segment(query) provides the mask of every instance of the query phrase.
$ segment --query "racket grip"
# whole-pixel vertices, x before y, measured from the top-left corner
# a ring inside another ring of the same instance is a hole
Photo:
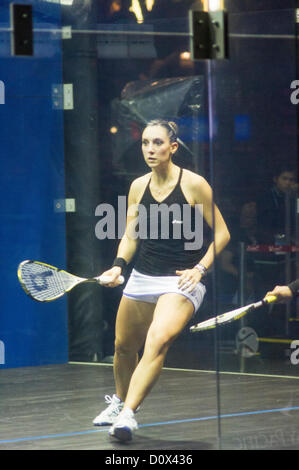
[[[273,295],[269,295],[271,296],[268,296],[263,300],[267,303],[272,303],[276,301],[277,299],[277,297]]]
[[[102,276],[104,275],[100,276],[97,279],[100,284],[101,285],[105,285],[110,283],[112,278],[109,276]],[[124,277],[120,275],[117,280],[118,284],[119,285],[123,284],[125,279],[124,278]]]

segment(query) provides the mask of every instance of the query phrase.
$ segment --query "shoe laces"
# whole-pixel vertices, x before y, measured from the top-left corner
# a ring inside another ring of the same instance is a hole
[[[105,395],[105,401],[107,404],[111,404],[114,400],[114,398],[109,395]]]
[[[105,395],[105,401],[108,405],[109,403],[109,411],[114,412],[118,412],[121,407],[122,409],[122,402],[116,402],[116,401],[113,395],[112,397],[109,395]]]

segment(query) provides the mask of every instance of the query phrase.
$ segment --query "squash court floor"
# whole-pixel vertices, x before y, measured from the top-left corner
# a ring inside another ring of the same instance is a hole
[[[114,392],[113,370],[111,364],[87,363],[68,363],[70,364],[0,370],[0,450],[99,450],[109,452],[154,450],[166,452],[209,450],[275,450],[299,449],[299,382],[297,377],[228,373],[222,373],[218,376],[212,371],[189,370],[165,368],[153,390],[146,399],[136,417],[139,427],[130,443],[122,444],[108,436],[108,427],[93,427],[92,420],[105,407],[104,396]],[[217,382],[220,390],[220,420],[217,414]]]

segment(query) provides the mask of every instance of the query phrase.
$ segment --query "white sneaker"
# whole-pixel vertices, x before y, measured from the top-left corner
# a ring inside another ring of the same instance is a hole
[[[112,426],[109,431],[109,435],[116,438],[122,442],[126,442],[132,440],[133,431],[138,429],[138,425],[134,417],[134,413],[130,408],[125,408],[118,417],[114,424]]]
[[[105,400],[108,405],[109,403],[109,406],[104,410],[93,420],[93,424],[96,426],[100,426],[109,425],[113,424],[119,415],[123,408],[124,404],[115,394],[112,397],[108,395],[105,396]]]

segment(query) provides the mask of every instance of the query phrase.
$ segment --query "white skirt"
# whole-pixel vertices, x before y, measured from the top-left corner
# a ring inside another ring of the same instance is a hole
[[[194,307],[194,314],[196,313],[203,301],[206,290],[205,286],[200,281],[191,292],[187,292],[180,289],[178,285],[179,276],[155,276],[142,274],[133,269],[125,288],[123,292],[124,296],[134,300],[152,303],[157,303],[159,297],[164,294],[175,293],[182,295],[190,300]]]

